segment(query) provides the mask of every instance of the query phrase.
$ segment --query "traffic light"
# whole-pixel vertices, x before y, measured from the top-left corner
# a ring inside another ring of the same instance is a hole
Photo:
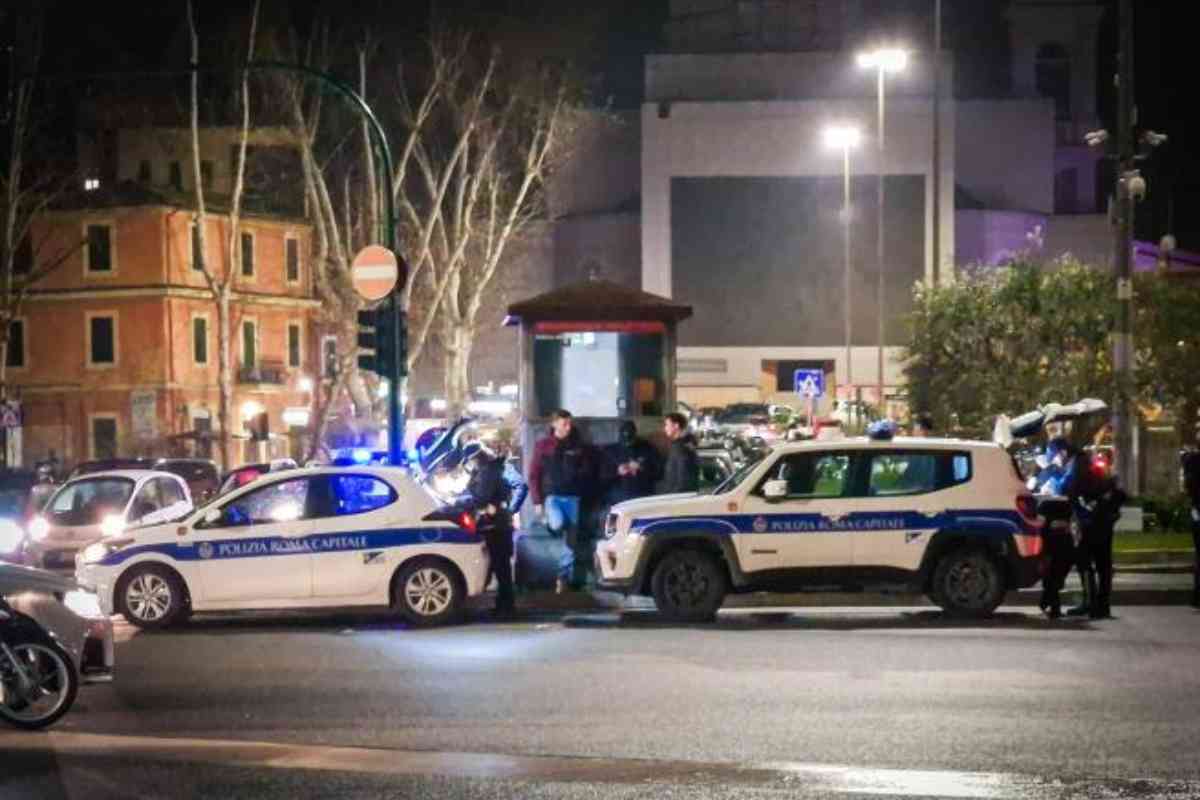
[[[358,360],[359,368],[377,373],[382,378],[393,380],[407,374],[407,329],[404,311],[397,312],[393,307],[394,300],[389,299],[375,308],[358,312]]]

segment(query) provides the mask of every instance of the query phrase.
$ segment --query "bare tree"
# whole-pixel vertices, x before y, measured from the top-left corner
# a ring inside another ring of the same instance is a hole
[[[0,399],[6,399],[8,393],[7,368],[11,323],[20,316],[29,292],[82,248],[83,239],[56,236],[52,225],[36,226],[35,222],[41,219],[49,221],[47,214],[66,191],[78,172],[55,161],[51,154],[38,151],[40,145],[54,140],[40,123],[36,105],[39,87],[36,77],[45,23],[38,9],[29,14],[17,16],[18,40],[22,43],[21,58],[14,59],[7,106],[0,121],[0,129],[4,134],[4,151],[0,156]]]
[[[233,373],[230,346],[232,336],[231,309],[235,276],[239,273],[241,262],[239,235],[247,147],[250,133],[250,95],[248,70],[242,69],[239,96],[241,116],[234,179],[229,210],[227,262],[223,271],[208,263],[206,220],[207,214],[201,156],[199,111],[200,107],[199,84],[199,41],[192,1],[188,0],[187,7],[193,70],[191,76],[191,134],[193,178],[196,202],[195,223],[198,246],[194,254],[216,306],[217,326],[218,392],[218,417],[221,464],[227,469],[231,466],[231,414],[233,403]],[[255,0],[249,26],[247,61],[252,59],[255,47],[260,0]]]

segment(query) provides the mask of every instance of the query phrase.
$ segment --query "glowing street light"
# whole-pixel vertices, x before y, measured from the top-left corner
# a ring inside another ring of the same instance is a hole
[[[878,208],[877,263],[878,274],[877,293],[878,317],[878,349],[877,356],[878,384],[877,388],[880,413],[884,413],[884,347],[885,311],[884,251],[885,213],[884,209],[885,193],[884,185],[885,165],[885,76],[889,73],[899,73],[907,67],[908,55],[906,51],[894,48],[882,48],[860,53],[856,59],[860,68],[876,70],[877,74],[878,133],[877,137],[878,159],[877,167],[878,175],[877,200]]]
[[[849,401],[852,382],[851,317],[851,260],[850,256],[851,242],[850,230],[851,222],[850,150],[858,147],[861,141],[861,132],[856,126],[828,126],[824,131],[824,141],[827,148],[841,151],[843,159],[843,181],[844,187],[842,217],[843,227],[844,262],[844,326],[847,398]]]

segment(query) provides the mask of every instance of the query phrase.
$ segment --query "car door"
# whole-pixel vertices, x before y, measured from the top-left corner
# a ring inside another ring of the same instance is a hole
[[[384,592],[397,563],[396,545],[404,542],[406,533],[397,524],[403,517],[403,509],[397,507],[398,494],[386,480],[374,475],[346,473],[324,475],[317,490],[321,496],[322,513],[314,522],[314,532],[310,539],[313,551],[313,593],[318,601],[364,598]]]
[[[312,531],[318,496],[312,489],[316,477],[296,477],[267,482],[209,509],[194,525],[183,544],[195,546],[193,564],[206,602],[227,604],[236,603],[251,607],[265,603],[307,600],[312,596],[312,552],[306,538]]]
[[[926,546],[946,508],[942,491],[970,479],[970,460],[968,454],[930,449],[886,449],[863,453],[862,477],[866,489],[856,505],[863,515],[863,522],[853,534],[855,567],[886,568],[911,571],[918,569]]]
[[[853,450],[802,451],[782,454],[760,480],[742,504],[743,513],[751,515],[751,532],[738,536],[739,559],[744,571],[822,567],[849,567],[853,554],[851,540],[847,530],[839,524],[851,492],[854,457]],[[763,494],[763,485],[772,480],[786,481],[789,487],[785,498],[768,501]]]

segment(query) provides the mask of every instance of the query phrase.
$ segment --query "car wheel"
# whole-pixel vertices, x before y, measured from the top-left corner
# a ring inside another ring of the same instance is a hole
[[[989,616],[1002,601],[1005,593],[1005,583],[1002,570],[995,558],[985,551],[978,548],[958,548],[941,559],[935,571],[932,596],[947,614],[958,617],[976,618]]]
[[[700,622],[713,620],[724,599],[727,589],[727,578],[724,570],[714,557],[707,553],[691,550],[677,550],[666,555],[655,568],[652,577],[652,591],[659,613],[669,620],[677,622]]]
[[[134,568],[121,579],[116,592],[119,611],[129,623],[139,628],[150,629],[164,628],[187,617],[188,613],[184,587],[181,580],[173,571],[159,565],[147,565]]]
[[[404,566],[397,574],[394,580],[392,596],[394,609],[410,623],[416,626],[426,627],[443,624],[456,617],[460,610],[465,596],[465,588],[460,577],[454,569],[445,562],[433,559],[419,559]]]

